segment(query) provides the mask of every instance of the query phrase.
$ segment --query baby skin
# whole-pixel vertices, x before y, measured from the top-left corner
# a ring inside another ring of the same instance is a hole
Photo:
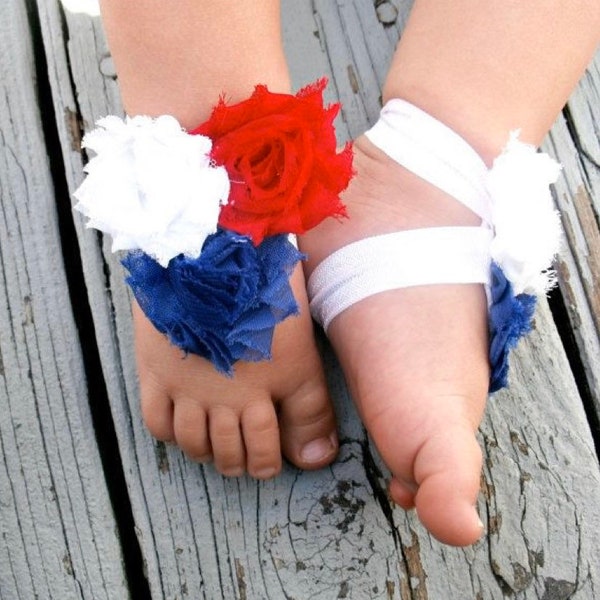
[[[247,472],[257,479],[267,479],[279,474],[282,464],[282,454],[295,465],[303,469],[318,469],[330,463],[337,455],[338,443],[333,410],[328,395],[321,363],[315,344],[307,303],[302,270],[298,267],[292,277],[291,284],[300,306],[300,314],[284,321],[275,330],[271,360],[257,363],[237,362],[232,379],[216,371],[212,363],[198,356],[184,354],[153,327],[136,303],[133,307],[136,357],[139,377],[142,415],[149,430],[159,440],[174,442],[192,459],[199,462],[214,462],[215,468],[225,476],[240,476]]]
[[[391,471],[390,495],[395,502],[406,509],[416,507],[419,518],[434,536],[446,543],[463,546],[475,542],[484,530],[474,507],[478,495],[481,466],[481,453],[475,434],[483,414],[489,378],[487,351],[487,308],[484,289],[478,285],[438,285],[411,288],[382,293],[363,300],[340,314],[330,325],[328,334],[340,360],[360,415],[383,459]],[[328,220],[302,238],[301,247],[309,256],[306,266],[307,276],[329,254],[346,244],[374,235],[409,229],[453,225],[479,225],[478,217],[458,202],[401,167],[362,136],[356,141],[354,165],[356,174],[343,198],[350,218],[340,222]],[[399,256],[400,261],[412,258]]]

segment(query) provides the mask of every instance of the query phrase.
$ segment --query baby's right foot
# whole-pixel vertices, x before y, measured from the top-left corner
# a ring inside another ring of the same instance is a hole
[[[484,531],[475,508],[479,488],[481,455],[475,436],[483,412],[489,381],[486,298],[483,286],[478,284],[421,286],[384,292],[367,298],[345,310],[332,321],[328,334],[340,360],[360,414],[380,453],[393,475],[390,487],[391,498],[406,509],[415,506],[422,523],[442,542],[464,546],[476,541]],[[355,177],[343,198],[351,218],[342,222],[326,222],[301,238],[301,249],[308,254],[307,275],[324,259],[343,246],[367,237],[404,230],[457,225],[478,226],[479,218],[460,203],[401,167],[363,136],[355,142]],[[398,261],[412,261],[415,256],[398,256]],[[444,254],[444,247],[434,250]]]
[[[300,315],[287,318],[275,328],[272,360],[253,363],[240,361],[234,365],[234,375],[231,379],[216,370],[213,364],[199,356],[184,353],[154,328],[136,303],[133,307],[142,414],[151,433],[159,439],[176,442],[189,457],[199,462],[213,461],[217,470],[225,476],[239,476],[246,472],[258,479],[269,479],[281,471],[282,455],[302,469],[318,469],[330,463],[336,456],[338,445],[333,410],[329,399],[319,355],[315,346],[301,269],[297,268],[290,282],[300,309]]]

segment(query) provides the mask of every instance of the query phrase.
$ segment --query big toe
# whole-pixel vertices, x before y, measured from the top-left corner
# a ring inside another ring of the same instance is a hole
[[[449,545],[464,546],[477,542],[483,532],[483,526],[475,508],[480,485],[482,454],[472,429],[467,425],[448,424],[442,432],[428,439],[421,447],[416,457],[414,467],[414,476],[418,486],[415,498],[416,509],[420,519],[430,532],[439,540]]]
[[[338,452],[338,441],[333,408],[323,378],[319,377],[306,383],[284,399],[280,405],[280,421],[282,449],[287,459],[299,468],[306,469],[317,469],[325,466],[333,461]]]

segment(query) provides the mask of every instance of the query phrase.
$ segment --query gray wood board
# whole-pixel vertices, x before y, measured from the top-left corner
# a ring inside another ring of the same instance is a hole
[[[33,50],[25,4],[17,0],[4,3],[0,31],[0,261],[0,429],[0,597],[8,599],[25,598],[94,598],[110,600],[128,597],[120,546],[91,421],[83,364],[63,267],[53,187],[37,103]]]
[[[274,482],[258,483],[246,478],[228,480],[185,459],[177,449],[154,442],[144,429],[139,412],[131,340],[130,309],[119,263],[75,215],[100,351],[139,538],[154,598],[441,598],[567,598],[592,598],[600,563],[594,537],[600,523],[600,481],[592,441],[566,358],[546,307],[540,308],[537,330],[514,358],[512,391],[493,398],[480,433],[486,456],[480,507],[490,533],[486,539],[466,551],[443,547],[425,533],[414,517],[390,506],[384,490],[385,472],[352,409],[342,377],[326,345],[324,349],[332,391],[336,399],[343,442],[339,460],[331,468],[315,473],[302,473],[288,467]],[[399,12],[397,23],[383,26],[371,1],[284,1],[284,29],[294,80],[298,86],[326,74],[331,78],[330,99],[340,98],[345,107],[338,122],[341,141],[364,131],[377,117],[381,84],[408,4],[391,3]],[[79,122],[89,130],[96,119],[108,113],[120,113],[115,76],[98,19],[66,12],[64,30],[57,0],[43,0],[38,4],[67,176],[72,191],[81,179],[82,156],[77,147]]]
[[[561,162],[564,168],[563,175],[555,186],[555,197],[561,215],[567,243],[557,263],[560,289],[563,296],[571,328],[583,366],[585,379],[596,414],[600,416],[600,172],[600,75],[600,54],[599,52],[569,102],[564,115],[558,119],[546,141],[545,148]]]

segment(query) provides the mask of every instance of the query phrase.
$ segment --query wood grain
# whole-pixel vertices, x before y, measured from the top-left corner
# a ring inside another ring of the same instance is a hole
[[[598,97],[600,86],[600,53],[589,68],[580,85],[573,95],[565,111],[565,117],[560,116],[543,147],[563,164],[563,175],[555,186],[556,201],[561,214],[566,243],[557,263],[560,289],[566,306],[569,325],[575,340],[577,354],[583,365],[585,381],[594,410],[600,417],[600,199],[600,152],[598,148],[598,134],[600,127],[598,120]]]
[[[0,507],[0,598],[128,598],[120,546],[92,425],[80,346],[71,308],[62,260],[53,187],[43,136],[35,84],[36,77],[32,41],[24,3],[12,0],[3,5],[3,17],[0,23],[0,325]]]

